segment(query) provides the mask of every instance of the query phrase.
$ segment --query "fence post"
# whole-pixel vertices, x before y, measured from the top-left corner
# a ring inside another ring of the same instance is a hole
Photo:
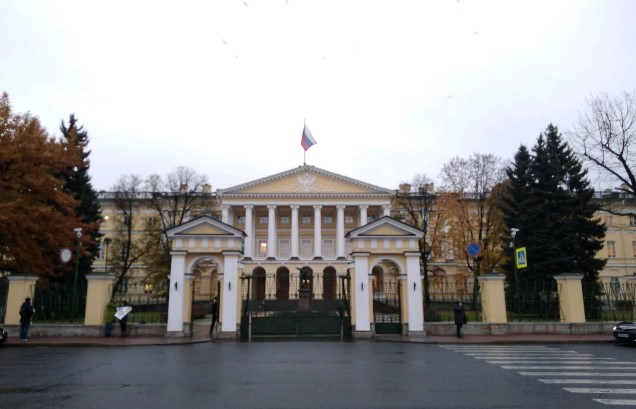
[[[38,278],[36,275],[12,275],[8,276],[9,282],[5,320],[5,325],[19,325],[20,321],[19,310],[26,297],[33,297],[33,293],[32,289]],[[34,317],[37,321],[37,310]]]
[[[507,323],[507,316],[504,285],[505,275],[501,274],[485,274],[477,277],[481,288],[482,322],[491,323]]]
[[[565,274],[555,275],[554,278],[557,282],[559,300],[561,315],[560,322],[581,323],[585,323],[585,313],[583,300],[582,287],[581,281],[584,275],[576,273],[574,274]]]
[[[87,288],[84,326],[103,325],[105,315],[106,307],[111,298],[111,290],[114,280],[114,275],[108,273],[102,274],[98,273],[86,274]]]
[[[630,276],[625,279],[626,290],[628,293],[630,297],[628,298],[631,300],[632,308],[632,318],[633,320],[636,315],[636,276]]]

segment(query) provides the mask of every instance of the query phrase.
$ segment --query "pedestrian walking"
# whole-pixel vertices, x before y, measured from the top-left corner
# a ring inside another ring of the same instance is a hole
[[[27,297],[21,306],[19,311],[20,317],[20,339],[23,341],[28,341],[28,335],[30,324],[34,314],[34,309],[31,303],[31,298]]]
[[[212,319],[209,334],[213,334],[214,328],[218,320],[218,313],[219,309],[218,302],[218,297],[216,297],[212,300],[211,309]]]
[[[462,303],[458,301],[454,308],[454,319],[456,327],[456,336],[459,338],[463,338],[463,335],[461,333],[462,326],[467,323],[466,314]]]

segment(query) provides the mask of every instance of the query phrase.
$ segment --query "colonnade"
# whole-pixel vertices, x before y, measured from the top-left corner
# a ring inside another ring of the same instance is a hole
[[[289,208],[291,212],[290,229],[290,260],[296,260],[300,259],[299,211],[301,204],[282,205],[278,204],[266,204],[267,212],[267,251],[266,258],[270,260],[277,260],[278,227],[276,215],[278,210],[282,208]],[[322,220],[323,209],[329,207],[336,207],[336,259],[346,259],[345,238],[345,214],[346,204],[312,204],[313,210],[313,259],[322,259],[322,233],[323,229]],[[228,204],[222,204],[222,222],[234,226],[234,216],[237,211],[244,210],[245,220],[244,230],[247,236],[245,243],[244,256],[246,260],[255,259],[255,208],[255,204],[232,205]],[[367,223],[369,205],[355,205],[358,209],[358,227],[363,226]],[[390,204],[382,204],[382,216],[390,216]]]

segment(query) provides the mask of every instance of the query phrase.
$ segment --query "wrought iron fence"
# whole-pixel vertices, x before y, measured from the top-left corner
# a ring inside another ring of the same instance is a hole
[[[292,276],[286,275],[269,280],[264,276],[243,276],[241,288],[243,304],[243,314],[250,312],[252,316],[272,316],[278,312],[298,310],[299,299],[300,277],[296,275]],[[342,285],[341,277],[334,275],[326,275],[322,273],[313,273],[309,285],[310,291],[309,310],[316,312],[322,312],[336,314],[340,303],[348,300],[348,292],[347,285]],[[344,307],[348,310],[348,304]]]
[[[461,302],[466,312],[468,320],[475,322],[481,321],[481,291],[474,292],[473,280],[465,276],[459,276],[457,277],[432,277],[429,281],[429,294],[430,304],[424,308],[425,317],[425,321],[433,322],[434,321],[449,322],[454,322],[454,307],[457,302]]]
[[[506,283],[505,289],[506,307],[509,321],[558,321],[560,318],[560,308],[557,283],[553,278],[548,280],[520,280],[518,284],[512,283]]]
[[[45,285],[36,285],[32,287],[33,301],[33,306],[35,311],[34,320],[38,322],[78,322],[83,323],[85,314],[86,299],[87,287],[86,283],[78,283],[76,287],[72,284],[62,283],[49,283]]]
[[[610,283],[599,282],[597,283],[583,283],[583,293],[586,321],[632,321],[636,316],[636,287],[628,285],[625,283],[614,282]]]
[[[168,300],[167,283],[159,284],[151,284],[141,282],[137,283],[129,283],[125,286],[120,287],[117,292],[113,295],[113,302],[120,306],[125,300],[133,309],[129,317],[129,322],[142,324],[149,323],[167,323],[168,309]]]

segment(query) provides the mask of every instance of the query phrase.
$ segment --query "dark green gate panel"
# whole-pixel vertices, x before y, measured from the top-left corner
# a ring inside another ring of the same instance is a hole
[[[402,327],[402,323],[376,323],[375,326],[375,333],[378,334],[401,334]]]

